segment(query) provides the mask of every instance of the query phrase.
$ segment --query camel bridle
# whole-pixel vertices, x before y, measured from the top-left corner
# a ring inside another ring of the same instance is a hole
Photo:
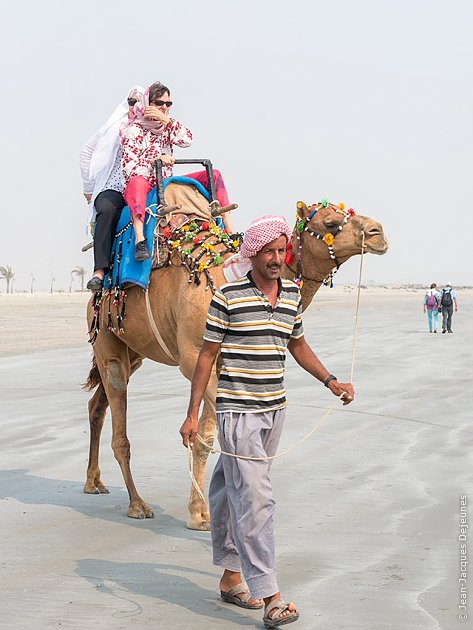
[[[294,282],[300,286],[304,279],[311,281],[320,282],[333,288],[333,277],[340,267],[341,263],[337,258],[334,252],[333,245],[335,239],[341,232],[351,216],[354,216],[355,212],[351,209],[345,212],[342,203],[338,206],[323,199],[323,201],[315,205],[315,207],[305,219],[296,219],[295,230],[297,237],[297,255],[296,268],[294,271],[287,262],[288,267],[295,275]],[[324,241],[328,248],[329,256],[334,262],[334,266],[330,272],[325,276],[321,278],[311,278],[303,274],[301,253],[302,249],[302,234],[306,232],[317,239]],[[321,208],[329,208],[335,212],[343,214],[343,219],[340,225],[336,229],[328,230],[324,235],[317,232],[309,226],[309,222]],[[304,206],[300,201],[297,205],[299,211]],[[332,238],[327,238],[329,234]]]

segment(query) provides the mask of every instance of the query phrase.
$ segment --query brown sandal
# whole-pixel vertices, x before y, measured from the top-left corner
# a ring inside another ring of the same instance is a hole
[[[266,606],[264,613],[263,622],[266,628],[273,628],[297,621],[299,617],[299,611],[289,611],[291,614],[284,616],[280,616],[284,611],[289,610],[289,604],[280,598],[272,601]],[[269,618],[269,613],[273,611],[275,611],[273,615]]]
[[[251,596],[247,586],[243,583],[239,583],[228,591],[220,591],[221,599],[228,603],[232,603],[240,607],[247,609],[252,609],[254,610],[263,608],[263,604],[249,604],[249,600],[251,599]]]

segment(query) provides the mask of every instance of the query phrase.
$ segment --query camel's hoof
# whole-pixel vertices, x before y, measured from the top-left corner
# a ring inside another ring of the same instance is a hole
[[[128,517],[138,519],[150,518],[154,518],[154,511],[145,504],[136,506],[130,506],[127,513]]]
[[[190,516],[187,521],[187,527],[192,530],[203,531],[210,531],[210,522],[201,518],[197,518]]]
[[[109,490],[102,484],[101,483],[96,485],[92,484],[86,483],[83,488],[83,492],[89,494],[109,494]]]

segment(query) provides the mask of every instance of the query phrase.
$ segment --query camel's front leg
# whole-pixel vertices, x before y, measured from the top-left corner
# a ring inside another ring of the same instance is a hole
[[[130,444],[127,436],[126,427],[127,397],[127,386],[130,372],[128,362],[111,360],[102,372],[105,371],[106,376],[103,380],[112,415],[112,449],[121,469],[128,492],[130,500],[128,516],[134,518],[154,518],[153,510],[140,498],[134,483],[130,466]]]
[[[210,517],[207,504],[192,486],[188,505],[189,511],[189,516],[187,524],[188,528],[193,529],[206,531],[210,530]],[[208,388],[204,401],[204,405],[202,414],[199,420],[199,435],[209,446],[213,445],[216,420],[215,413],[215,391],[212,387],[210,393]],[[196,440],[193,447],[193,464],[194,476],[203,496],[205,485],[205,478],[206,464],[209,453],[209,450],[205,448],[199,440]]]
[[[198,434],[210,447],[213,443],[216,422],[215,411],[215,405],[217,385],[217,378],[215,368],[212,373],[204,395],[204,401],[203,410],[199,420]],[[188,504],[189,514],[187,525],[189,529],[204,531],[210,530],[210,516],[207,504],[192,485]],[[205,469],[209,452],[197,438],[193,446],[193,471],[195,479],[204,497]],[[197,362],[198,353],[192,354],[188,352],[181,352],[181,372],[190,382]]]

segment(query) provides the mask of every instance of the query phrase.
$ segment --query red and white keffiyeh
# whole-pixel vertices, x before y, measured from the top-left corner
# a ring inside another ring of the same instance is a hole
[[[253,220],[245,234],[242,246],[239,253],[224,262],[224,274],[228,282],[245,276],[251,268],[251,263],[250,258],[258,253],[264,246],[280,237],[283,233],[289,242],[292,235],[292,231],[284,217],[272,215],[266,215]]]

